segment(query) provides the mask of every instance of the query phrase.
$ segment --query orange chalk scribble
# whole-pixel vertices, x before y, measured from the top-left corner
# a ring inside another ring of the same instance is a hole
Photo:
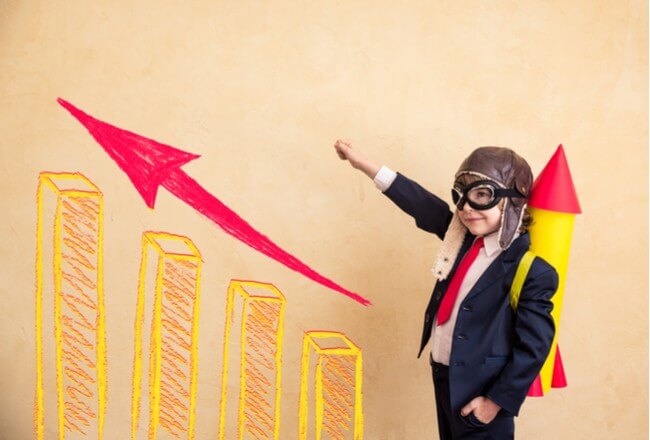
[[[353,411],[355,400],[355,374],[356,360],[350,356],[334,356],[323,360],[323,372],[322,381],[324,405],[323,406],[323,428],[328,434],[329,438],[340,439],[345,438],[346,434],[351,431],[354,419]]]

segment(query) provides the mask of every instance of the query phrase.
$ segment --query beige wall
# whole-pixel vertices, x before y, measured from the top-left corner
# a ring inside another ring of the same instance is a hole
[[[5,280],[0,291],[0,438],[21,439],[32,436],[32,408],[35,383],[34,284],[37,174],[41,171],[83,171],[105,195],[105,278],[109,381],[106,439],[127,438],[130,424],[129,400],[140,233],[146,228],[188,234],[205,257],[200,328],[197,439],[216,438],[226,286],[231,278],[272,281],[287,297],[281,439],[296,438],[299,360],[302,332],[313,328],[345,331],[364,351],[365,439],[438,438],[428,362],[416,359],[423,311],[434,283],[429,270],[440,241],[423,232],[374,188],[371,181],[338,160],[331,146],[337,137],[349,137],[368,155],[403,172],[447,199],[451,176],[462,159],[477,145],[503,145],[517,149],[538,174],[559,143],[564,144],[584,213],[576,219],[559,340],[570,387],[526,402],[516,423],[520,439],[642,439],[648,436],[647,267],[647,116],[647,3],[640,1],[543,1],[341,2],[69,2],[3,1],[0,7],[0,139],[2,205],[0,279]],[[82,127],[55,103],[59,95],[110,123],[202,155],[184,169],[273,240],[341,284],[369,297],[374,305],[368,309],[301,277],[229,237],[162,189],[154,212],[147,209],[127,179]]]

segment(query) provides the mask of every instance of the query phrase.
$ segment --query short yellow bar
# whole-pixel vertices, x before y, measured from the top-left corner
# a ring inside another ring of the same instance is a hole
[[[219,434],[220,440],[249,439],[279,439],[281,380],[281,363],[285,298],[279,290],[271,284],[249,281],[232,280],[228,288],[222,378],[221,408]],[[229,400],[229,391],[237,393]]]
[[[301,371],[301,385],[299,409],[299,440],[313,439],[361,440],[363,436],[362,383],[362,352],[348,337],[338,332],[312,331],[305,334],[303,341],[303,347]]]

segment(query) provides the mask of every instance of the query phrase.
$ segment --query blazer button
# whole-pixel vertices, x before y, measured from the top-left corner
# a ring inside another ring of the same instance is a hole
[[[463,340],[467,340],[467,336],[463,334],[460,334],[456,337],[459,339]]]
[[[430,314],[427,312],[425,315],[425,322],[429,322],[431,319]]]
[[[437,292],[435,298],[437,299],[435,300],[440,300],[442,295],[441,292]]]
[[[464,362],[460,361],[456,362],[454,362],[453,365],[456,366],[463,366],[465,365]]]
[[[471,311],[469,312],[473,311],[473,307],[469,305],[464,305],[462,308],[463,311]]]

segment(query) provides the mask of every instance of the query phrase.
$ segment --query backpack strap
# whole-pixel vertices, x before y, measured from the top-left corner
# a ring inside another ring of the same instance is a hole
[[[533,261],[536,256],[533,252],[527,251],[520,261],[510,290],[510,303],[512,308],[516,311],[521,291]]]

